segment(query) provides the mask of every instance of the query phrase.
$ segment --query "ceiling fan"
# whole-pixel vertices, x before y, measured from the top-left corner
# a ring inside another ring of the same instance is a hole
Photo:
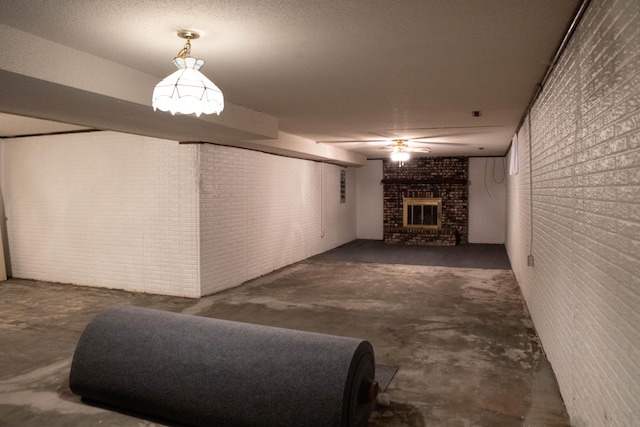
[[[412,153],[421,154],[427,154],[432,152],[432,148],[443,145],[454,146],[465,146],[469,144],[458,142],[446,142],[437,137],[421,137],[423,138],[397,139],[379,141],[369,141],[369,143],[391,143],[381,147],[378,149],[387,151],[391,153],[390,156],[391,160],[403,162],[409,160]]]
[[[392,154],[390,156],[391,160],[403,162],[409,160],[410,156],[410,153],[414,152],[417,153],[430,153],[431,149],[425,146],[423,147],[413,147],[409,146],[409,140],[405,139],[396,139],[391,141],[392,143],[383,148],[387,150]],[[412,144],[416,144],[413,141]]]
[[[466,141],[469,134],[486,132],[491,126],[481,126],[477,127],[453,127],[423,128],[397,129],[388,129],[369,133],[378,137],[378,139],[371,139],[367,138],[350,140],[343,140],[317,141],[324,143],[344,144],[356,148],[360,147],[390,152],[392,160],[403,161],[410,159],[412,152],[417,155],[431,153],[436,147],[443,146],[460,147],[469,145]],[[414,136],[420,132],[430,132],[429,136]]]

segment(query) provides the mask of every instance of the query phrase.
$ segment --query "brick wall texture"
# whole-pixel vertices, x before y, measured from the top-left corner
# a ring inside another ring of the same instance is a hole
[[[2,190],[7,220],[8,246],[13,277],[146,292],[194,297],[199,295],[198,282],[199,268],[197,244],[198,212],[196,185],[197,169],[195,146],[181,146],[176,142],[110,132],[96,132],[3,140],[0,145],[2,154]]]
[[[340,202],[340,167],[333,165],[278,156],[237,148],[212,145],[200,145],[201,182],[200,186],[202,289],[203,295],[225,289],[348,242],[356,238],[356,219],[355,168],[346,169],[346,204]]]
[[[468,243],[468,157],[426,157],[424,158],[414,158],[402,164],[387,159],[383,160],[383,176],[384,182],[383,199],[384,243],[416,245],[447,246]],[[403,201],[405,197],[414,198],[442,198],[442,230],[423,229],[409,229],[403,227]]]
[[[7,228],[10,263],[13,277],[162,294],[197,297],[233,286],[355,239],[356,203],[355,168],[346,169],[346,204],[340,201],[340,167],[235,148],[200,144],[188,144],[112,132],[85,133],[2,140],[0,144],[2,168],[0,173]]]
[[[640,3],[636,0],[593,0],[553,73],[532,110],[530,117],[519,132],[520,172],[507,180],[507,248],[512,265],[546,352],[551,362],[574,426],[637,426],[640,422]],[[527,267],[527,256],[531,244],[535,266]]]

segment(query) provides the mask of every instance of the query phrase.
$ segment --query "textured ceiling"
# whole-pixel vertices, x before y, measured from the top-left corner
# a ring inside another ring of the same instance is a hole
[[[429,137],[433,155],[504,155],[518,123],[574,15],[579,0],[405,0],[401,1],[381,0],[353,1],[319,0],[269,1],[259,0],[111,1],[107,0],[26,0],[0,2],[0,24],[87,55],[82,62],[104,60],[159,80],[174,70],[170,61],[184,43],[175,36],[178,29],[192,29],[201,32],[201,38],[192,42],[192,56],[206,60],[202,71],[222,89],[229,104],[275,118],[279,131],[363,153],[372,158],[385,156],[386,139]],[[74,112],[65,115],[28,113],[26,103],[17,110],[4,103],[0,111],[64,121]],[[39,72],[47,73],[50,58],[31,58]],[[15,68],[4,67],[1,84],[10,84]],[[83,117],[82,122],[72,121],[76,125],[99,126],[101,121]],[[116,80],[95,83],[118,85]],[[482,111],[480,117],[472,116],[474,110]]]

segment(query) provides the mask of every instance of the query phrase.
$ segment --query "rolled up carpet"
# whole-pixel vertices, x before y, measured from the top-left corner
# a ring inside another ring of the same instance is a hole
[[[70,371],[70,387],[73,392],[88,399],[140,413],[193,425],[238,426],[364,426],[369,418],[377,392],[374,355],[371,344],[363,340],[186,315],[135,307],[122,307],[108,310],[96,316],[85,329],[76,347]]]

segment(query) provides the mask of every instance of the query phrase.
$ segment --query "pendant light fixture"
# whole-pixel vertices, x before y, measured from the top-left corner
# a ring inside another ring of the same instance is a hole
[[[199,38],[199,33],[192,31],[181,31],[176,34],[187,41],[184,48],[178,52],[173,62],[179,69],[171,74],[156,85],[153,92],[152,103],[154,110],[168,111],[172,114],[194,114],[198,117],[202,114],[220,114],[224,108],[224,99],[222,91],[212,82],[198,70],[205,64],[203,60],[190,57],[191,49],[191,40]]]

